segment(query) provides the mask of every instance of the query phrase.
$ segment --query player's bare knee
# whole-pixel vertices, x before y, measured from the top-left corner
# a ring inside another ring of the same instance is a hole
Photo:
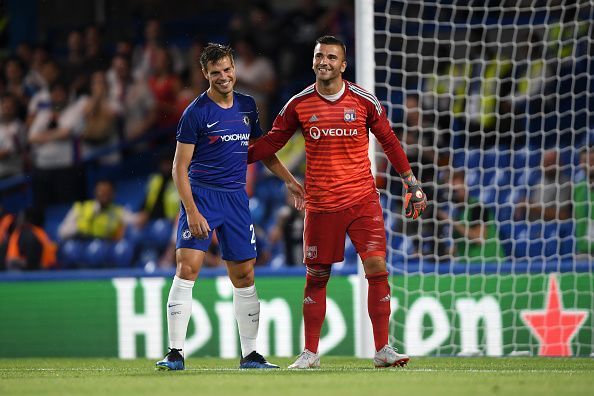
[[[234,287],[239,288],[243,288],[251,286],[254,284],[254,274],[253,269],[250,271],[242,271],[236,272],[232,275],[230,275],[230,278]]]
[[[176,276],[182,279],[188,280],[192,280],[193,281],[197,279],[198,275],[198,268],[195,268],[191,265],[182,262],[182,263],[178,262],[176,270]]]
[[[190,250],[191,251],[186,251],[186,249],[178,249],[176,253],[176,259],[177,263],[176,270],[176,276],[182,279],[194,281],[197,279],[201,266],[201,261],[203,254],[202,252]]]
[[[254,275],[253,260],[242,262],[230,262],[227,264],[228,268],[229,277],[234,287],[239,288],[243,288],[251,286],[254,284]]]
[[[378,256],[372,256],[364,259],[363,262],[363,266],[366,274],[369,275],[387,271],[386,262],[384,257]]]

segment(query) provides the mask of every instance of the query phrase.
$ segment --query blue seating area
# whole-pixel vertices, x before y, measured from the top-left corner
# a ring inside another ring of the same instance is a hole
[[[470,195],[476,198],[494,214],[499,236],[506,255],[513,258],[516,263],[536,259],[557,260],[567,258],[574,253],[575,244],[573,219],[553,221],[531,221],[514,219],[516,208],[528,195],[530,188],[540,183],[542,175],[541,162],[542,150],[501,151],[493,150],[482,151],[478,150],[460,150],[453,155],[453,166],[466,169],[466,181]],[[560,149],[560,170],[575,181],[579,172],[579,147],[565,147]]]

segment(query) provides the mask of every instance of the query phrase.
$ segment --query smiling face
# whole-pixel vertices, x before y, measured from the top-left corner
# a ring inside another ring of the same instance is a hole
[[[209,89],[211,93],[218,96],[225,97],[232,93],[236,79],[234,64],[230,57],[226,56],[214,62],[209,61],[206,65],[206,69],[202,69],[204,76],[209,81]]]
[[[346,67],[346,61],[344,51],[340,45],[326,44],[317,43],[314,49],[313,64],[312,68],[316,75],[317,81],[329,81],[340,78]]]

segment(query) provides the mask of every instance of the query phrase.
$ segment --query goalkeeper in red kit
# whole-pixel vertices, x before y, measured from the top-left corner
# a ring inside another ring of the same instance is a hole
[[[304,231],[304,262],[306,266],[306,284],[304,292],[303,309],[305,332],[305,349],[289,368],[300,369],[319,367],[318,345],[326,308],[326,287],[331,271],[331,265],[344,259],[345,236],[348,234],[362,260],[368,284],[368,312],[372,323],[376,354],[374,360],[375,367],[404,366],[410,358],[389,345],[388,340],[391,295],[386,264],[386,242],[383,215],[368,156],[369,131],[375,135],[391,163],[401,176],[406,190],[404,204],[406,217],[417,219],[426,208],[426,196],[412,172],[406,156],[388,121],[385,111],[376,97],[359,86],[343,79],[342,75],[346,67],[346,48],[342,41],[332,36],[323,36],[316,41],[313,57],[313,70],[316,76],[316,82],[291,98],[279,113],[270,132],[249,146],[248,163],[267,158],[283,147],[297,129],[301,129],[305,140],[306,162],[305,190],[306,208]]]

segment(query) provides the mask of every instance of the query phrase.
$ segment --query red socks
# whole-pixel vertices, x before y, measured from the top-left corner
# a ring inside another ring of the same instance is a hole
[[[322,325],[325,318],[326,308],[326,288],[330,274],[330,266],[320,265],[309,265],[307,270],[303,304],[303,313],[305,332],[305,348],[312,352],[317,353]],[[368,281],[368,311],[372,324],[376,352],[388,343],[391,293],[388,281],[388,271],[365,276]]]
[[[375,351],[379,350],[388,343],[389,321],[391,311],[390,304],[391,297],[390,288],[388,281],[388,272],[382,272],[365,276],[368,281],[368,312],[372,323],[375,346]]]
[[[321,330],[325,316],[326,310],[326,286],[328,282],[330,274],[330,265],[319,266],[307,266],[306,283],[304,291],[303,310],[305,341],[305,348],[312,352],[317,353]]]

